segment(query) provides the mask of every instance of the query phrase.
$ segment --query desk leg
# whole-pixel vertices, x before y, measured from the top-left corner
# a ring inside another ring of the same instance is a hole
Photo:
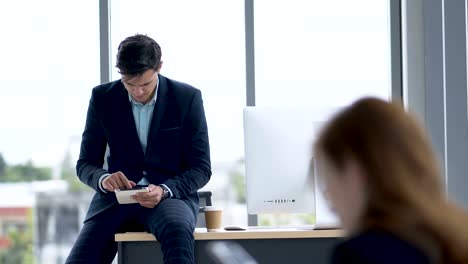
[[[118,264],[124,264],[123,256],[122,251],[122,242],[118,242]]]

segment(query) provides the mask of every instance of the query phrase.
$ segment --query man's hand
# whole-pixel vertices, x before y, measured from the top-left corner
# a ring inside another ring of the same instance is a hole
[[[142,206],[148,208],[153,208],[160,203],[161,200],[163,195],[163,189],[159,186],[153,185],[155,184],[151,184],[147,187],[149,188],[149,192],[140,192],[133,196],[134,199]]]
[[[128,189],[132,188],[137,185],[136,184],[135,182],[131,181],[129,181],[125,175],[121,172],[120,171],[115,173],[114,173],[109,176],[102,181],[102,186],[103,188],[112,192],[116,189]]]

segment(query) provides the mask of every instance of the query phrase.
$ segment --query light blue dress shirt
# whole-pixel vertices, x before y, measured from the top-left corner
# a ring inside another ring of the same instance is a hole
[[[151,101],[145,104],[138,102],[132,98],[130,94],[128,94],[129,100],[132,105],[132,110],[134,118],[136,128],[140,143],[142,147],[143,152],[146,153],[146,149],[148,140],[148,135],[150,128],[154,110],[157,99],[157,93],[159,86],[159,78],[157,84],[155,91],[154,96]],[[105,191],[102,187],[102,182],[106,177],[111,175],[108,172],[100,177],[99,182],[99,186],[104,193]],[[150,184],[144,176],[137,184],[140,185],[148,185]],[[166,185],[162,184],[169,190],[170,197],[172,197],[172,192]]]
[[[146,149],[148,140],[148,135],[155,106],[157,98],[157,91],[159,87],[159,80],[158,78],[157,86],[155,90],[154,96],[152,100],[145,104],[138,102],[132,98],[130,94],[128,94],[129,100],[131,102],[134,119],[137,132],[142,148],[143,152],[146,153]],[[149,183],[144,176],[137,185],[148,185]]]

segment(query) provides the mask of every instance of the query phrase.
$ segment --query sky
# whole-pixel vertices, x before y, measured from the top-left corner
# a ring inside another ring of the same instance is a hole
[[[69,149],[77,157],[92,88],[99,84],[99,34],[98,1],[92,0],[70,1],[56,0],[3,1],[0,5],[0,75],[2,82],[0,86],[0,134],[0,151],[9,163],[19,163],[31,160],[38,165],[57,167]],[[256,100],[259,107],[332,107],[343,106],[364,95],[372,95],[389,98],[389,50],[388,9],[386,0],[282,0],[255,0]],[[152,0],[114,0],[111,4],[111,34],[112,66],[120,40],[136,33],[148,34],[162,46],[163,75],[193,85],[202,91],[208,123],[213,162],[233,162],[243,156],[243,127],[242,111],[245,106],[245,72],[244,1],[189,0],[156,1]],[[114,68],[111,78],[118,79],[119,75]]]

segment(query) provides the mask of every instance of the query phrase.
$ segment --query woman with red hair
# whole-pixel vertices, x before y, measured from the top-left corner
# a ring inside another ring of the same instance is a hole
[[[439,166],[427,136],[412,116],[406,113],[401,105],[372,98],[366,98],[358,101],[332,118],[320,133],[314,148],[319,177],[326,190],[326,195],[332,206],[339,216],[344,229],[350,238],[337,247],[333,255],[333,263],[468,263],[468,217],[466,212],[449,200],[444,190]]]

